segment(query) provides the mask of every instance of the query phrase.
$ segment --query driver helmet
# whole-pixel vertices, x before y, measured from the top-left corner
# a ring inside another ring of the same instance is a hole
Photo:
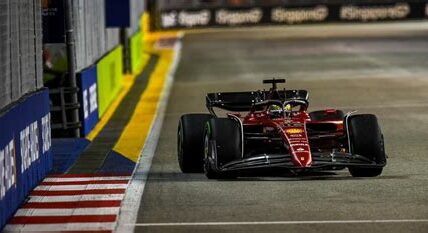
[[[276,105],[272,105],[270,106],[269,107],[269,112],[277,112],[282,110],[280,106]]]

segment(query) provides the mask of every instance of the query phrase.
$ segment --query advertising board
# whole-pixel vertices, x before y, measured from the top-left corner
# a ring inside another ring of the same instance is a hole
[[[80,73],[77,78],[79,89],[79,101],[81,104],[79,112],[80,112],[80,118],[82,122],[81,134],[84,136],[88,135],[95,126],[99,120],[98,109],[97,71],[97,66],[93,66],[85,70]]]
[[[311,23],[332,22],[368,22],[398,20],[419,19],[423,19],[427,17],[428,13],[427,3],[422,1],[400,1],[355,3],[347,1],[342,3],[334,2],[333,3],[323,2],[317,3],[313,1],[312,3],[299,4],[295,3],[291,5],[284,4],[264,6],[255,4],[250,7],[212,8],[195,8],[172,9],[162,10],[154,15],[155,19],[154,26],[154,30],[207,27],[213,27],[261,25],[285,25]]]
[[[31,190],[45,177],[52,167],[51,140],[51,134],[48,89],[43,89],[34,93],[28,94],[0,114],[0,215],[0,231],[7,221],[26,198]]]

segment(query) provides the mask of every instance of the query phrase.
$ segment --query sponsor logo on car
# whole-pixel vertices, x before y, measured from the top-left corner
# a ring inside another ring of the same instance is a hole
[[[308,144],[306,143],[293,143],[292,146],[308,146]]]
[[[288,128],[290,129],[286,129],[286,133],[291,134],[298,134],[303,133],[303,129],[297,128]]]

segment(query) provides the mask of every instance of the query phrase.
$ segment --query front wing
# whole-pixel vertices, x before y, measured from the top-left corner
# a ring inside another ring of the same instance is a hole
[[[365,157],[360,155],[341,152],[325,153],[316,153],[312,153],[312,166],[303,168],[295,165],[293,162],[290,154],[265,154],[233,161],[220,166],[215,166],[219,172],[249,170],[267,168],[282,168],[290,170],[304,169],[307,170],[322,170],[337,167],[357,167],[372,168],[383,167],[387,164],[380,164],[368,159]]]

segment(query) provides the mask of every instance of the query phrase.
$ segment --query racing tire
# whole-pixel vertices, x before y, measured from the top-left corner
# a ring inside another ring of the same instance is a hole
[[[207,121],[211,119],[213,116],[209,114],[186,114],[180,117],[178,126],[177,137],[177,150],[178,160],[180,168],[183,173],[203,173],[203,164],[204,146],[203,142],[205,125]]]
[[[360,114],[358,115],[353,115],[349,116],[345,123],[345,127],[347,127],[349,132],[349,138],[351,153],[361,155],[375,162],[380,165],[386,164],[386,155],[385,153],[383,136],[377,120],[376,116],[372,114]],[[383,167],[368,168],[358,167],[349,167],[348,169],[353,177],[373,177],[378,176],[383,172]]]
[[[316,121],[334,121],[338,120],[342,121],[343,120],[345,115],[343,111],[341,110],[336,110],[336,112],[332,113],[328,113],[324,110],[319,110],[321,111],[314,111],[309,113],[311,120]]]
[[[204,144],[205,146],[204,153],[205,151],[204,168],[205,175],[210,179],[231,179],[236,178],[236,174],[232,172],[219,172],[217,168],[227,163],[240,158],[242,154],[242,145],[241,126],[239,122],[228,118],[212,118],[206,123],[205,134]]]

